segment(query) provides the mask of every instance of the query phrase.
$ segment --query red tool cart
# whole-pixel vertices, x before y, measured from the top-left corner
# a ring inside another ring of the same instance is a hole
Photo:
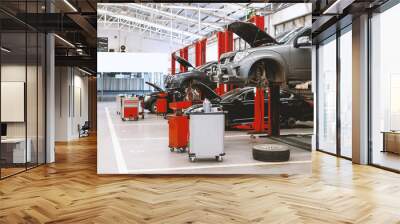
[[[167,98],[168,94],[163,92],[161,92],[157,95],[156,106],[156,110],[157,114],[163,114],[165,118],[166,117],[167,111]]]
[[[140,102],[138,98],[134,97],[125,97],[123,98],[122,99],[121,118],[123,121],[130,120],[138,120],[139,118],[139,114]]]
[[[181,102],[174,102],[169,104],[170,108],[176,112],[172,115],[168,116],[169,132],[169,147],[171,152],[174,152],[176,150],[179,152],[186,152],[188,144],[189,132],[189,121],[187,116],[183,115],[182,110],[191,106],[191,101],[183,101]]]

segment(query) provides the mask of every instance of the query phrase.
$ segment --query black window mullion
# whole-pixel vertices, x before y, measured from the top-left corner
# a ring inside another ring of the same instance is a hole
[[[341,78],[340,49],[340,40],[341,34],[339,30],[336,33],[336,153],[340,158],[341,154],[341,122],[340,105],[341,99],[340,94],[341,96],[340,87]]]
[[[27,170],[27,161],[28,157],[27,152],[28,145],[27,138],[27,96],[27,84],[28,62],[28,27],[26,23],[25,24],[25,85],[24,92],[25,90],[24,97],[24,111],[25,131],[25,170]],[[25,2],[25,21],[27,21],[27,0]]]

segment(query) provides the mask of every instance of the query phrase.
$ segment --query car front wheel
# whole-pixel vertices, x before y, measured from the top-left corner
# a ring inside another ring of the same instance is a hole
[[[156,101],[154,101],[153,103],[152,101],[151,108],[150,109],[151,113],[156,113],[157,109],[156,111]]]

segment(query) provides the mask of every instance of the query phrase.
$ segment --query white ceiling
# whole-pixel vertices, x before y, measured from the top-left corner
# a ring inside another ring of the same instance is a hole
[[[196,40],[204,37],[215,31],[223,30],[226,25],[238,20],[246,20],[246,16],[253,11],[257,11],[257,14],[265,14],[272,13],[288,6],[290,4],[264,3],[99,3],[97,8],[98,16],[98,24],[104,29],[116,29],[141,32],[146,38],[162,40],[183,44],[189,44]]]

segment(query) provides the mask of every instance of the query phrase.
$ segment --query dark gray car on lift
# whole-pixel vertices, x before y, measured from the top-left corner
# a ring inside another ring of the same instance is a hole
[[[219,81],[229,83],[235,83],[256,84],[261,74],[264,78],[274,82],[286,83],[287,84],[292,81],[306,81],[311,80],[311,27],[307,27],[297,28],[276,39],[273,38],[265,32],[253,24],[246,22],[234,22],[228,26],[228,30],[236,34],[250,45],[251,48],[243,50],[231,52],[222,55],[220,61],[218,78],[213,78],[214,80],[219,79]]]
[[[200,89],[197,89],[192,86],[193,81],[199,81],[205,84],[212,89],[216,89],[216,83],[211,80],[212,73],[216,70],[217,62],[215,61],[209,62],[196,68],[186,60],[178,56],[175,56],[176,61],[181,65],[188,69],[188,71],[175,74],[171,74],[167,76],[164,83],[166,90],[171,90],[178,91],[183,94],[183,99],[192,101],[195,100],[201,100],[202,94]]]
[[[146,83],[154,88],[154,92],[153,92],[144,96],[144,108],[148,110],[153,113],[157,112],[156,111],[156,105],[157,95],[161,92],[167,93],[167,101],[170,102],[174,101],[188,100],[190,94],[192,98],[191,101],[202,100],[195,97],[201,98],[208,97],[208,92],[204,92],[201,86],[192,84],[195,81],[200,81],[206,84],[209,88],[214,89],[216,85],[210,78],[212,73],[216,71],[217,62],[215,61],[209,62],[196,68],[195,68],[188,62],[182,58],[176,55],[176,60],[181,64],[186,67],[190,68],[190,71],[166,76],[164,83],[165,89],[158,86],[153,83],[147,82]]]

